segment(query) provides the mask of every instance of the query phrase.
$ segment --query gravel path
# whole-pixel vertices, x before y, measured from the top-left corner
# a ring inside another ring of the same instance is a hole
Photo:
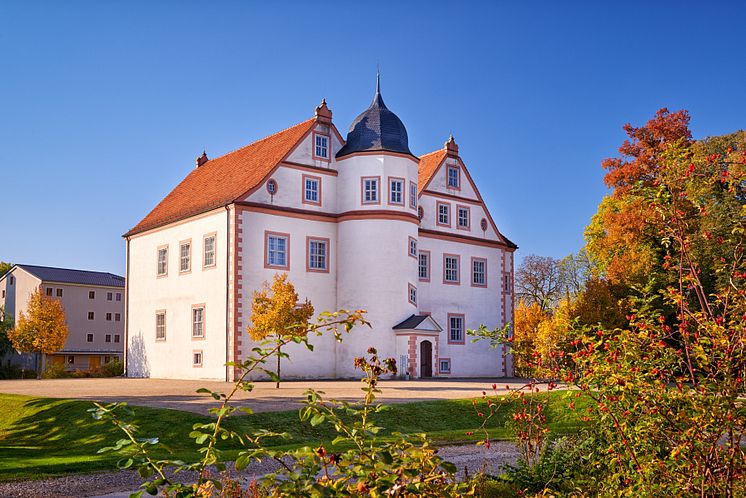
[[[126,498],[132,491],[137,490],[142,481],[135,471],[120,471],[89,474],[76,474],[62,477],[32,481],[21,481],[0,483],[0,498],[54,498],[89,497]],[[516,462],[518,454],[514,444],[510,442],[493,442],[490,449],[474,445],[444,446],[440,451],[440,456],[456,465],[459,476],[463,476],[465,468],[471,474],[483,470],[493,473],[497,473],[503,464]],[[254,477],[260,477],[277,469],[279,465],[272,460],[262,462],[253,462],[238,475],[247,483]],[[179,482],[189,482],[196,480],[196,474],[183,473],[179,475]]]

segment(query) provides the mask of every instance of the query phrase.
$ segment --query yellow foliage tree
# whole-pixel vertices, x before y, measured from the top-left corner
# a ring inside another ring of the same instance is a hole
[[[308,330],[309,320],[315,311],[312,305],[307,299],[303,303],[299,303],[299,298],[292,283],[288,281],[287,274],[275,274],[271,287],[266,281],[262,289],[253,293],[251,318],[252,324],[247,330],[251,338],[256,341],[262,341],[274,338],[278,345],[277,355],[276,382],[276,387],[279,388],[280,382],[280,361],[284,354],[279,350],[280,340],[289,336],[304,337]]]
[[[536,375],[534,354],[536,347],[536,343],[540,326],[546,321],[550,320],[549,316],[537,301],[529,305],[521,298],[515,310],[514,327],[514,332],[512,342],[512,349],[514,361],[515,374],[519,377],[532,377]]]
[[[20,312],[18,322],[14,329],[8,331],[8,336],[14,348],[21,352],[45,355],[57,352],[63,348],[69,333],[66,321],[64,309],[60,301],[44,295],[38,288],[31,294],[27,308],[27,314]],[[37,362],[37,377],[41,377],[41,362]]]

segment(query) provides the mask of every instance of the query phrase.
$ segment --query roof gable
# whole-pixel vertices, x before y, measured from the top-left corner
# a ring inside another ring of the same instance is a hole
[[[14,266],[23,270],[44,282],[49,282],[66,283],[84,285],[91,285],[123,288],[125,285],[125,278],[111,273],[94,271],[59,268],[33,265],[18,264]]]
[[[312,118],[217,158],[209,160],[189,173],[150,213],[124,236],[131,235],[229,204],[260,184],[267,174],[290,153],[297,144],[314,126],[317,118]]]
[[[429,315],[420,314],[416,315],[414,314],[393,327],[393,330],[421,331],[424,332],[439,332],[443,330],[441,326]]]
[[[418,192],[422,192],[429,183],[438,170],[440,166],[447,157],[447,151],[444,149],[440,149],[421,156],[419,161],[418,172]]]

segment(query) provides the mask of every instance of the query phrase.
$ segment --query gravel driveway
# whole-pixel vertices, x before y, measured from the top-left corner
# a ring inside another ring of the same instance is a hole
[[[139,487],[141,480],[135,471],[120,471],[77,475],[33,481],[0,483],[0,498],[54,498],[89,497],[125,498]],[[468,469],[470,475],[481,470],[497,474],[503,464],[515,462],[518,456],[514,443],[495,441],[488,450],[483,446],[470,445],[447,446],[440,449],[440,456],[456,465],[459,476],[463,475],[464,469]],[[279,464],[272,461],[252,462],[245,470],[237,475],[247,484],[252,479],[277,470]],[[196,474],[180,474],[182,482],[193,482],[196,478]]]
[[[13,380],[0,380],[0,393],[21,394],[33,396],[102,401],[106,402],[123,401],[136,405],[176,409],[206,414],[209,407],[214,406],[213,398],[195,393],[198,388],[203,387],[220,392],[228,392],[232,387],[232,383],[213,381],[117,378],[83,379]],[[485,390],[491,390],[492,383],[497,383],[499,394],[505,393],[506,384],[514,388],[524,385],[523,379],[449,379],[404,381],[392,380],[380,382],[382,392],[377,398],[384,403],[393,403],[445,399],[459,399],[477,397]],[[351,401],[361,399],[360,381],[291,381],[282,383],[280,389],[276,389],[273,382],[257,382],[252,393],[240,391],[235,398],[244,406],[248,406],[258,412],[287,410],[299,408],[306,389],[311,388],[326,392],[325,398]]]

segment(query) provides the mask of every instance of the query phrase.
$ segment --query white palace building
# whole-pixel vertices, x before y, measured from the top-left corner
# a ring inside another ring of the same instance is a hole
[[[338,131],[325,101],[316,109],[314,117],[213,160],[202,154],[195,168],[141,221],[126,234],[126,374],[135,377],[233,380],[235,372],[225,362],[244,359],[254,345],[248,335],[252,293],[279,272],[287,272],[302,300],[307,297],[318,311],[365,309],[372,327],[357,327],[338,344],[331,333],[312,338],[313,352],[294,344],[282,366],[283,378],[349,378],[361,375],[353,369],[353,359],[374,345],[382,357],[394,357],[412,378],[502,376],[512,375],[511,357],[499,347],[493,350],[485,341],[474,343],[466,332],[483,324],[493,329],[513,321],[513,256],[517,246],[499,232],[451,137],[442,149],[417,157],[409,149],[406,129],[398,117],[385,106],[378,86],[372,103],[351,125],[345,141]]]

